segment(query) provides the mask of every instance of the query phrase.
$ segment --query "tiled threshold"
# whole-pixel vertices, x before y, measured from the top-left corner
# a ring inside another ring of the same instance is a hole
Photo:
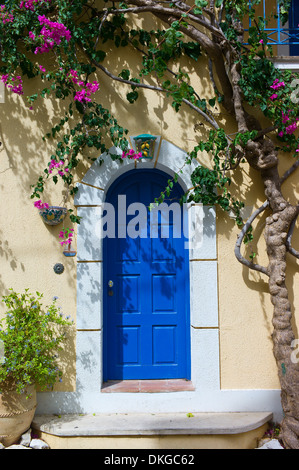
[[[196,390],[191,381],[188,381],[184,379],[168,379],[166,380],[118,380],[105,382],[102,387],[101,392],[104,393],[155,393],[168,392],[191,391]]]

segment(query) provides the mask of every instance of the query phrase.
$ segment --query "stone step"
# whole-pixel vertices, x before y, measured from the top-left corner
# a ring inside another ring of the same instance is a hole
[[[238,412],[218,413],[131,413],[125,414],[109,413],[107,414],[103,413],[80,415],[81,414],[53,415],[35,415],[32,425],[33,429],[49,434],[62,437],[93,436],[131,436],[136,435],[140,436],[159,435],[190,435],[239,434],[254,430],[271,421],[273,417],[272,413],[264,412]]]

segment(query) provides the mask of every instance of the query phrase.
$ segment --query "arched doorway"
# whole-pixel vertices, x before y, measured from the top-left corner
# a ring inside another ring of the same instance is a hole
[[[104,238],[103,243],[103,336],[104,381],[122,379],[149,379],[190,378],[190,314],[189,253],[185,247],[185,229],[188,225],[183,220],[186,214],[178,202],[185,191],[177,183],[169,196],[164,198],[163,205],[164,211],[149,211],[148,206],[165,190],[169,175],[158,169],[134,169],[123,174],[112,184],[107,193],[106,200],[114,209],[115,223],[115,233]]]

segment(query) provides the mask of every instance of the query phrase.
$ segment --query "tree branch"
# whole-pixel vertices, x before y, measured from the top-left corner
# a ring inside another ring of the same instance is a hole
[[[218,89],[214,78],[213,69],[213,64],[211,60],[212,59],[209,59],[208,64],[210,79],[216,96],[217,95],[221,95],[221,94]],[[223,99],[223,96],[222,97]]]
[[[207,55],[212,61],[218,77],[224,99],[222,103],[226,110],[233,116],[235,116],[235,110],[233,104],[233,96],[232,85],[226,67],[221,44],[229,44],[220,27],[212,25],[203,15],[200,17],[189,13],[188,16],[192,24],[184,25],[180,24],[178,29],[188,37],[195,41],[200,45]],[[145,10],[150,11],[158,18],[162,21],[170,25],[175,21],[182,18],[182,12],[190,11],[190,6],[180,1],[180,8],[175,9],[167,8],[163,5],[155,3],[149,0],[130,0],[129,4],[134,5]],[[207,30],[208,34],[206,34],[200,29],[194,25],[196,23]],[[219,43],[209,37],[209,33],[218,38]],[[124,12],[129,9],[123,10],[119,9],[114,11]]]
[[[234,252],[236,257],[239,262],[249,268],[263,273],[269,276],[267,268],[264,267],[247,260],[241,254],[240,248],[245,235],[252,223],[258,215],[262,213],[269,205],[268,199],[263,205],[252,214],[244,225],[237,239]]]
[[[233,98],[235,110],[235,114],[238,126],[238,130],[243,133],[249,130],[248,129],[246,118],[246,114],[243,105],[242,95],[239,83],[241,78],[239,71],[239,65],[236,61],[231,65],[231,69],[233,88]]]
[[[122,79],[121,77],[116,76],[109,71],[102,65],[93,60],[93,63],[108,76],[112,79],[131,86],[138,88],[148,89],[153,91],[166,93],[166,90],[158,86],[148,85],[143,83],[139,83],[129,80]],[[210,125],[216,129],[219,129],[219,126],[217,122],[213,117],[208,115],[203,111],[188,100],[183,98],[182,101],[191,108],[202,116]]]
[[[99,27],[98,32],[99,33],[95,42],[94,49],[96,50],[98,42],[100,37],[100,33],[104,23],[106,20],[108,16],[108,10],[105,10]]]
[[[157,3],[146,0],[130,0],[129,3],[137,6],[133,7],[124,9],[116,9],[109,11],[109,14],[126,13],[134,13],[138,14],[144,12],[148,12],[174,16],[176,18],[182,18],[182,12],[188,12],[188,19],[197,24],[205,28],[216,36],[222,40],[227,40],[221,30],[215,27],[208,21],[206,17],[197,15],[190,13],[190,6],[181,3],[179,9],[173,8],[168,8]]]
[[[263,129],[259,131],[258,132],[258,133],[255,139],[252,140],[260,139],[259,138],[278,129],[278,126],[270,126],[270,127]]]
[[[284,174],[281,179],[280,181],[281,185],[299,166],[299,158]]]
[[[298,259],[299,259],[299,251],[295,250],[291,245],[291,241],[292,237],[295,227],[297,218],[298,218],[299,212],[299,207],[298,209],[298,213],[296,217],[293,220],[290,226],[290,227],[286,241],[286,247],[288,252]]]

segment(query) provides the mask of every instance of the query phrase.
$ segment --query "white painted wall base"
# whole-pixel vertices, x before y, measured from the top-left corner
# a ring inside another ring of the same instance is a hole
[[[70,393],[63,392],[41,393],[37,394],[38,405],[36,415],[42,414],[105,413],[168,413],[181,412],[185,413],[194,412],[273,412],[274,422],[280,422],[282,418],[279,390],[236,390],[214,391],[209,389],[191,392],[145,393],[102,393],[83,390]]]

